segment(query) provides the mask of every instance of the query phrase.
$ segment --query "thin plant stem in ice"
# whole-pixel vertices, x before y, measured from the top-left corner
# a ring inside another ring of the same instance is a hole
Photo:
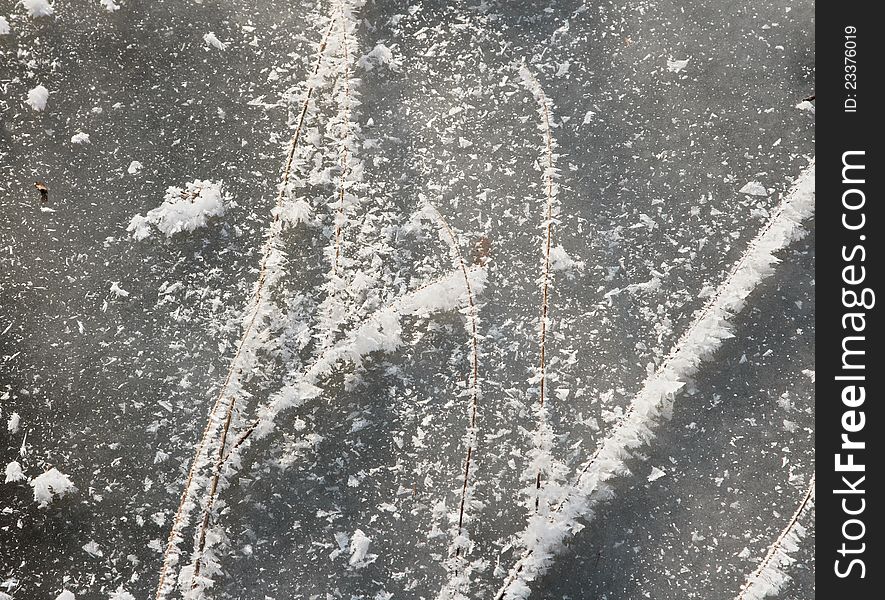
[[[343,115],[342,124],[345,129],[339,148],[340,156],[340,179],[338,189],[338,202],[337,215],[335,221],[335,245],[333,267],[333,274],[337,274],[339,265],[343,232],[343,223],[345,216],[345,200],[347,179],[350,172],[349,151],[347,145],[352,136],[351,115],[352,107],[350,59],[350,52],[348,47],[347,26],[349,20],[346,15],[344,2],[339,2],[339,10],[340,14],[338,20],[340,29],[342,57],[341,68],[341,75],[343,82]]]
[[[195,452],[171,529],[165,550],[155,598],[159,600],[167,597],[174,585],[174,578],[170,576],[170,571],[177,563],[180,556],[179,544],[182,540],[182,533],[194,504],[196,477],[205,460],[204,455],[210,440],[215,434],[215,426],[222,404],[237,371],[247,342],[251,336],[263,302],[263,294],[268,274],[268,264],[272,249],[280,230],[280,211],[275,211],[270,230],[262,251],[262,259],[258,277],[250,303],[251,313],[237,347],[224,381],[215,401]],[[275,204],[277,208],[282,206],[291,173],[295,150],[302,134],[309,104],[314,91],[314,86],[307,86],[298,120],[290,142]],[[230,424],[237,396],[233,393],[228,400],[225,419],[222,425],[222,442],[219,449],[219,455],[223,452],[224,444]],[[319,72],[328,39],[334,23],[332,19],[322,39],[315,61],[314,76]],[[217,487],[218,466],[217,461],[211,489],[210,498],[214,496],[214,492]]]
[[[540,161],[543,173],[545,210],[543,223],[542,254],[540,285],[541,289],[541,302],[539,332],[539,352],[538,375],[539,394],[538,405],[539,434],[543,436],[549,435],[545,402],[547,391],[547,338],[550,308],[551,268],[551,254],[557,206],[558,187],[555,181],[557,174],[555,149],[556,145],[552,132],[551,104],[540,83],[526,66],[522,65],[520,69],[520,75],[525,85],[533,95],[539,106],[540,126],[543,143]],[[539,511],[542,485],[542,470],[540,464],[536,472],[535,488],[535,511]]]
[[[653,429],[686,381],[697,372],[701,363],[711,357],[725,339],[732,337],[730,321],[743,310],[746,297],[773,272],[773,265],[779,260],[773,255],[806,233],[801,223],[814,214],[814,184],[815,166],[813,161],[799,177],[767,222],[750,243],[746,251],[729,271],[715,292],[652,375],[645,382],[615,426],[578,471],[575,481],[565,492],[548,519],[546,534],[542,542],[526,549],[509,572],[495,600],[525,598],[530,592],[528,583],[547,570],[578,518],[589,516],[592,501],[605,486],[607,480],[626,470],[625,462],[631,451],[654,437]]]
[[[477,435],[477,414],[479,398],[479,349],[478,326],[478,309],[473,293],[468,273],[468,269],[454,231],[435,205],[428,202],[442,228],[447,234],[454,257],[463,275],[466,291],[468,332],[471,338],[471,363],[469,407],[470,415],[467,440],[467,449],[464,464],[463,480],[458,517],[458,537],[462,535],[464,528],[465,507],[468,497],[471,463],[475,450]],[[456,547],[455,557],[461,556],[461,544]]]
[[[800,523],[803,517],[814,509],[815,489],[815,476],[812,475],[807,489],[801,501],[783,530],[769,547],[762,561],[757,568],[747,579],[735,600],[758,600],[776,594],[790,577],[781,569],[794,561],[788,554],[795,550],[805,532]]]

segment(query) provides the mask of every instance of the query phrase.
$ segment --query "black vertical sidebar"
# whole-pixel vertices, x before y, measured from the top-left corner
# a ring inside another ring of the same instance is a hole
[[[862,600],[883,597],[885,586],[885,534],[879,524],[885,480],[882,465],[885,452],[885,418],[882,411],[885,364],[882,359],[885,330],[881,317],[883,254],[882,181],[885,177],[880,120],[885,103],[880,95],[885,49],[883,23],[876,18],[877,3],[850,2],[818,3],[816,18],[816,421],[816,478],[815,528],[817,593],[823,598]]]

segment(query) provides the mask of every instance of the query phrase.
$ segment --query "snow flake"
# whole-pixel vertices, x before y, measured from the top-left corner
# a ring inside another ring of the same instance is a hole
[[[750,181],[741,188],[739,192],[747,195],[754,196],[767,197],[769,194],[764,185],[757,181]]]
[[[28,12],[31,17],[38,17],[51,16],[54,12],[54,7],[46,0],[21,0],[21,4]]]
[[[6,466],[5,473],[5,483],[14,483],[26,479],[26,477],[23,473],[21,465],[16,461],[12,461]]]
[[[48,101],[49,91],[42,85],[38,85],[30,90],[27,95],[26,103],[35,111],[39,112],[44,111]]]
[[[690,58],[683,60],[677,60],[667,59],[667,65],[668,71],[678,73],[684,69],[688,65]]]
[[[127,298],[130,294],[128,291],[119,286],[119,282],[112,282],[110,289],[110,292],[114,294],[120,298]]]
[[[20,424],[20,415],[14,411],[9,417],[7,423],[7,429],[10,434],[14,434],[18,432]]]
[[[30,483],[34,490],[34,501],[38,503],[40,508],[44,508],[48,506],[55,497],[61,498],[75,489],[74,484],[67,475],[59,471],[55,467],[51,469],[33,479]]]
[[[162,205],[147,212],[146,216],[138,214],[131,219],[127,229],[135,240],[139,241],[151,236],[155,227],[168,238],[179,232],[190,232],[206,226],[210,218],[223,216],[226,209],[222,181],[195,180],[182,188],[173,186],[168,188]]]
[[[203,35],[203,39],[206,44],[215,48],[222,51],[226,49],[226,44],[217,38],[217,36],[211,31]]]

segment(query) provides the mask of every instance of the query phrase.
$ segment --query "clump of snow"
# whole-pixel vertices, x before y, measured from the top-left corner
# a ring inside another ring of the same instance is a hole
[[[110,289],[110,292],[115,294],[118,298],[127,298],[130,294],[128,291],[119,286],[119,282],[112,282]]]
[[[7,422],[7,429],[10,434],[14,434],[18,432],[19,427],[20,423],[20,414],[13,412],[10,416]]]
[[[143,168],[143,164],[139,161],[133,159],[127,169],[127,172],[132,175],[136,174]]]
[[[815,105],[811,102],[807,100],[804,100],[795,106],[797,109],[807,111],[811,113],[811,114],[815,114]]]
[[[757,181],[751,181],[744,185],[738,192],[748,195],[753,196],[767,197],[769,195],[767,190],[764,185]]]
[[[367,536],[358,528],[351,537],[350,542],[350,552],[349,565],[360,568],[372,563],[377,556],[368,554],[368,550],[372,540]]]
[[[283,224],[293,226],[301,223],[305,223],[311,221],[312,210],[310,205],[302,199],[292,202],[288,202],[272,210],[272,214],[280,219]]]
[[[358,66],[368,71],[380,66],[389,66],[387,67],[396,72],[399,68],[399,63],[394,57],[392,50],[384,44],[377,44],[371,51],[361,57],[358,61]]]
[[[7,35],[11,32],[10,26],[6,18],[0,15],[0,35]]]
[[[587,111],[584,116],[583,123],[584,125],[589,124],[593,121],[596,114],[596,112],[592,111]]]
[[[100,0],[100,2],[105,8],[109,12],[113,12],[119,9],[119,5],[116,4],[115,0]]]
[[[216,48],[220,50],[226,50],[226,44],[219,40],[215,34],[211,31],[203,35],[204,42],[208,45]]]
[[[79,132],[71,137],[71,142],[75,144],[85,144],[90,142],[90,137],[88,133]]]
[[[570,271],[576,268],[580,269],[584,266],[584,262],[573,260],[561,244],[550,248],[550,266],[553,271]]]
[[[68,590],[63,590],[56,598],[55,600],[75,600],[75,597],[76,598],[74,594]]]
[[[667,59],[667,67],[670,72],[678,73],[684,69],[688,64],[690,59],[680,60],[675,60]]]
[[[14,483],[26,479],[25,475],[23,473],[21,465],[16,461],[12,461],[6,466],[5,473],[5,483]]]
[[[38,503],[40,508],[44,508],[50,504],[55,497],[61,498],[75,489],[73,483],[68,476],[54,468],[34,478],[30,483],[34,490],[34,501]]]
[[[54,12],[53,6],[46,0],[21,0],[21,4],[28,12],[30,16],[35,17],[51,16]]]
[[[108,600],[135,600],[134,596],[123,588],[122,584],[113,592],[112,592],[108,598]]]
[[[648,475],[647,480],[651,482],[658,480],[666,475],[666,471],[663,470],[655,466],[653,466],[650,474]]]
[[[30,90],[27,95],[26,103],[35,111],[41,111],[45,110],[49,95],[47,88],[42,85],[38,85]]]
[[[195,180],[185,185],[184,189],[174,186],[168,188],[163,203],[158,207],[147,212],[146,216],[138,214],[132,218],[127,229],[137,242],[151,236],[154,227],[168,237],[183,231],[191,232],[198,228],[205,227],[210,218],[223,216],[225,212],[225,197],[223,193],[221,181]]]

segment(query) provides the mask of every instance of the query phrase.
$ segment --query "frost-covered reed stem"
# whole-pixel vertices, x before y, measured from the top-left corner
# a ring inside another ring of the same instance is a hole
[[[183,540],[183,530],[189,523],[190,515],[196,505],[195,497],[199,488],[197,478],[200,471],[207,466],[210,441],[216,437],[221,428],[219,457],[223,452],[240,385],[239,379],[243,358],[248,352],[247,346],[251,340],[258,317],[264,312],[264,292],[268,279],[269,270],[282,262],[275,246],[281,227],[281,213],[276,209],[262,251],[262,257],[258,276],[250,302],[251,307],[243,332],[223,383],[214,403],[191,464],[179,504],[172,525],[165,550],[155,597],[159,600],[167,598],[174,588],[175,576],[170,572],[178,563],[181,553],[180,544]],[[306,114],[314,89],[311,84],[306,90],[296,127],[291,139],[288,153],[278,190],[275,206],[278,210],[283,204],[296,148],[303,130]],[[207,523],[206,513],[210,511],[217,487],[219,467],[217,459],[209,496],[201,523]],[[314,75],[318,73],[334,20],[332,19],[322,39],[317,53]],[[223,421],[218,420],[226,397],[228,401]],[[200,537],[205,543],[205,532],[201,530]]]
[[[340,174],[338,189],[338,202],[337,215],[335,221],[335,238],[333,268],[333,274],[337,274],[341,251],[341,241],[345,216],[345,197],[347,180],[350,174],[349,150],[348,146],[353,136],[353,130],[351,122],[352,105],[351,82],[351,61],[348,37],[348,27],[352,16],[345,6],[345,2],[339,2],[339,9],[340,43],[342,55],[341,64],[341,74],[343,90],[342,98],[339,102],[341,112],[343,132],[339,146]]]
[[[542,474],[545,464],[552,470],[551,460],[552,433],[547,422],[547,409],[545,405],[547,390],[547,336],[549,325],[551,274],[551,253],[555,223],[559,207],[557,199],[558,187],[555,181],[559,174],[556,164],[556,143],[552,131],[552,105],[539,82],[527,67],[522,65],[519,72],[524,85],[532,94],[539,106],[538,113],[540,120],[538,127],[542,135],[542,146],[539,161],[543,172],[545,209],[542,223],[541,276],[539,280],[541,291],[541,303],[539,333],[539,359],[537,375],[539,394],[537,411],[538,431],[536,435],[536,460],[539,464],[536,473],[534,507],[536,512],[540,509]]]
[[[467,304],[466,321],[467,332],[470,337],[471,357],[471,371],[469,379],[469,423],[467,435],[467,451],[465,459],[461,499],[459,507],[458,528],[458,536],[463,534],[464,517],[468,494],[471,460],[473,456],[477,435],[477,414],[480,391],[479,384],[479,346],[478,323],[478,308],[474,297],[466,264],[454,231],[435,205],[429,202],[428,206],[434,211],[437,220],[447,235],[450,249],[457,267],[463,274]],[[458,545],[456,549],[456,556],[460,555],[462,546]]]
[[[789,554],[797,549],[799,543],[805,535],[805,529],[801,524],[802,519],[814,509],[815,489],[815,476],[812,475],[807,489],[801,501],[784,529],[769,547],[762,561],[754,572],[748,577],[735,600],[761,600],[766,597],[777,594],[790,578],[782,569],[795,561]]]
[[[775,211],[771,218],[750,243],[746,251],[730,270],[715,292],[652,375],[644,383],[619,421],[579,470],[574,483],[563,495],[544,527],[537,531],[537,542],[528,547],[510,571],[495,598],[512,600],[526,598],[530,592],[529,583],[547,570],[566,539],[573,532],[579,518],[589,519],[593,502],[601,495],[611,495],[605,481],[628,471],[625,462],[633,450],[654,438],[653,429],[668,409],[677,393],[698,370],[701,363],[711,357],[725,339],[732,337],[731,320],[743,310],[745,298],[773,272],[773,267],[779,260],[773,255],[806,234],[801,223],[814,214],[814,184],[815,166],[813,161],[801,174]]]

